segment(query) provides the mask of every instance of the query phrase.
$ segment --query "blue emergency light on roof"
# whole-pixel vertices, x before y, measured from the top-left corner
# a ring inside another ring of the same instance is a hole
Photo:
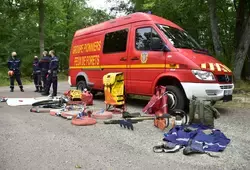
[[[146,12],[149,14],[152,14],[152,12],[150,11]]]

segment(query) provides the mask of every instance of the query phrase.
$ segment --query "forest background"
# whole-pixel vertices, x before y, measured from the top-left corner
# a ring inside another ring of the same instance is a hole
[[[195,39],[199,42],[204,49],[208,49],[211,54],[232,69],[237,86],[246,87],[250,87],[248,83],[250,79],[250,0],[103,0],[108,2],[112,2],[113,6],[106,10],[102,10],[88,6],[86,0],[2,0],[0,3],[0,80],[0,85],[8,85],[8,79],[6,63],[12,51],[16,51],[22,60],[22,76],[29,83],[29,78],[32,73],[32,63],[34,55],[41,56],[41,51],[54,49],[60,58],[60,64],[61,78],[65,79],[67,75],[70,48],[72,39],[75,31],[116,17],[120,14],[128,14],[140,11],[145,12],[150,11],[154,14],[165,18],[174,22],[183,28]]]

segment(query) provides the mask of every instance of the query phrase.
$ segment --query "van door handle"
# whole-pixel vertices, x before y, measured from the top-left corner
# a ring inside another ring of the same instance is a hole
[[[138,57],[135,57],[131,58],[131,60],[139,60],[139,58]]]
[[[127,58],[123,57],[119,59],[121,60],[119,61],[127,61]]]

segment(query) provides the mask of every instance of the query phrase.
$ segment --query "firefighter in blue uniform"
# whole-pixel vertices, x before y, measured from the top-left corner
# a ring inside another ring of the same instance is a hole
[[[33,67],[33,77],[36,90],[34,91],[37,92],[42,91],[41,76],[41,70],[39,66],[39,60],[37,56],[34,56]]]
[[[50,91],[51,84],[53,84],[53,91],[52,96],[57,96],[57,89],[58,81],[57,77],[59,64],[59,61],[57,56],[55,56],[55,53],[52,49],[49,53],[51,56],[52,57],[51,60],[49,67],[48,73],[47,86],[45,92],[44,91],[43,95],[49,95],[49,91]]]
[[[10,88],[11,90],[9,91],[13,92],[14,90],[14,80],[16,79],[17,82],[22,93],[23,91],[24,93],[22,82],[20,78],[21,72],[20,73],[21,60],[17,58],[17,54],[16,52],[12,52],[12,56],[9,58],[8,63],[8,67],[9,71],[13,71],[14,74],[11,76],[10,77]]]
[[[43,57],[40,59],[39,64],[40,65],[38,65],[41,71],[42,88],[41,92],[43,90],[45,91],[47,83],[47,79],[49,67],[50,62],[51,58],[47,55],[47,51],[44,51],[43,53]]]

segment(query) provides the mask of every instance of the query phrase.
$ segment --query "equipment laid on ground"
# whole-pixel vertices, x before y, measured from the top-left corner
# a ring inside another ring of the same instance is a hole
[[[114,107],[115,111],[119,108],[120,109],[123,111],[125,110],[125,105],[124,107],[125,102],[124,95],[124,76],[122,72],[119,72],[115,73],[109,73],[103,76],[103,81],[105,98],[106,110],[111,110],[111,107]]]
[[[154,152],[164,152],[169,153],[176,152],[180,150],[180,148],[185,147],[183,151],[184,156],[185,155],[196,154],[196,153],[203,154],[207,154],[212,157],[219,157],[215,155],[212,155],[208,152],[222,152],[230,142],[230,138],[229,140],[220,130],[199,124],[191,124],[193,125],[185,126],[177,126],[169,130],[169,132],[164,134],[164,138],[163,140],[167,143],[165,144],[153,147]],[[178,145],[180,147],[174,147]]]
[[[8,100],[6,101],[9,106],[17,106],[32,105],[34,103],[45,100],[52,99],[49,97],[39,97],[37,98],[8,98]]]
[[[84,103],[87,105],[93,105],[93,95],[88,91],[86,90],[88,89],[84,89],[83,93],[81,90],[70,90],[64,93],[64,97],[65,96],[69,98],[69,103],[73,104],[77,104]]]
[[[100,111],[93,112],[92,117],[96,119],[112,119],[112,112],[106,111],[103,109]]]
[[[86,105],[93,105],[93,94],[89,91],[86,90],[88,89],[84,89],[83,94],[82,92],[82,97],[81,98],[84,103],[86,103]]]
[[[198,99],[194,96],[193,96],[191,101],[190,99],[189,115],[190,119],[190,123],[202,124],[207,126],[214,127],[214,119],[215,119],[219,118],[220,114],[217,109],[212,106],[211,106],[210,102],[204,101]]]
[[[97,123],[95,119],[85,116],[80,119],[81,118],[73,118],[71,123],[74,125],[79,126],[84,126],[93,125]]]
[[[162,130],[164,130],[169,125],[169,121],[170,115],[168,115],[168,106],[167,104],[168,100],[168,96],[166,92],[166,87],[162,86],[158,86],[157,85],[155,94],[153,95],[148,104],[144,107],[143,112],[146,113],[151,114],[155,114],[156,116],[156,118],[154,120],[154,126]]]
[[[134,128],[132,122],[129,120],[120,120],[119,125],[120,123],[120,127],[122,127],[126,128],[130,130],[134,130]]]
[[[51,109],[50,112],[51,117],[52,116],[56,116],[59,111],[60,113],[62,109]]]
[[[172,110],[174,111],[170,111],[169,114],[164,114],[160,115],[154,114],[156,115],[147,115],[143,116],[138,112],[134,113],[130,113],[126,111],[125,110],[122,114],[122,118],[124,119],[115,119],[104,121],[104,124],[119,124],[121,125],[123,123],[128,126],[131,127],[131,124],[146,120],[154,120],[154,125],[160,129],[163,130],[171,124],[171,127],[174,127],[175,124],[180,125],[187,124],[187,115],[184,111],[180,110]],[[125,121],[125,122],[122,121],[126,120]],[[170,121],[171,118],[171,123]]]
[[[92,118],[91,116],[92,112],[90,111],[85,110],[83,111],[76,116],[75,115],[72,119],[72,122],[70,122],[74,125],[79,126],[84,126],[93,125],[97,123],[96,119]]]
[[[42,108],[46,107],[47,108],[63,108],[69,100],[65,97],[54,97],[56,98],[47,99],[36,102],[35,101],[32,105],[32,109],[31,107],[30,111],[35,112],[39,112],[39,109]]]
[[[167,114],[168,107],[167,103],[168,101],[167,97],[166,87],[162,86],[157,86],[156,89],[155,93],[151,98],[147,105],[142,109],[143,113],[148,114],[155,114],[161,112],[161,114]]]
[[[121,120],[115,119],[117,120],[108,120],[104,121],[104,124],[119,124],[121,128],[122,127],[126,128],[130,130],[134,130],[133,124],[136,123],[140,122],[137,120],[130,120],[132,119],[128,120]]]
[[[0,102],[6,102],[8,99],[9,98],[3,97],[0,99]]]
[[[132,124],[135,123],[137,123],[141,121],[148,120],[158,120],[163,119],[168,121],[165,121],[165,125],[164,130],[166,126],[167,128],[169,124],[169,120],[170,116],[169,114],[165,114],[161,116],[162,117],[156,115],[154,116],[141,116],[140,113],[134,113],[124,112],[122,117],[125,119],[116,119],[104,121],[104,124],[120,124],[121,127],[127,127],[129,129],[133,130],[134,128]]]
[[[180,146],[182,145],[173,144],[175,143],[168,142],[168,143],[160,145],[155,146],[153,147],[153,151],[156,153],[164,153],[162,152],[169,153],[173,153],[177,152],[184,147]]]
[[[71,110],[67,111],[68,110],[64,111],[61,111],[61,112],[60,116],[64,118],[72,117],[72,118],[77,116],[81,111],[77,110]]]
[[[114,119],[112,120],[104,120],[103,123],[106,124],[120,124],[120,121],[123,119]],[[134,124],[135,123],[137,123],[143,120],[130,120],[130,122]]]
[[[50,112],[51,108],[53,108],[53,107],[41,107],[37,108],[32,108],[31,107],[30,112],[39,113],[45,113]],[[61,107],[54,107],[54,108],[54,109],[58,109]]]

